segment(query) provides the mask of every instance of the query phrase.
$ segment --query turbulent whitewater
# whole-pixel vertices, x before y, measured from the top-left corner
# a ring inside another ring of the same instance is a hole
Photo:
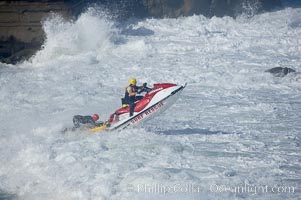
[[[301,72],[301,8],[288,8],[283,10],[248,17],[230,18],[206,18],[202,16],[194,16],[175,19],[152,19],[138,20],[132,19],[122,23],[114,21],[101,12],[90,9],[74,21],[64,21],[58,15],[46,20],[43,26],[47,37],[43,48],[29,61],[16,65],[0,65],[0,196],[15,199],[165,199],[296,199],[300,198],[301,169],[300,136],[301,126],[301,75],[293,72],[282,78],[277,78],[264,71],[273,67],[289,67]],[[72,125],[72,115],[99,113],[101,119],[106,120],[113,111],[120,107],[120,100],[130,77],[136,77],[139,83],[146,82],[150,84],[163,82],[188,83],[179,100],[166,112],[139,128],[105,134],[84,132],[61,134],[61,128]]]

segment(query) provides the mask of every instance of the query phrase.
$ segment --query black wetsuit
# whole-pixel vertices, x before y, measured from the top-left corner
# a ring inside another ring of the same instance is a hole
[[[73,118],[73,123],[75,128],[79,128],[80,126],[80,124],[88,124],[92,126],[93,127],[100,126],[104,124],[102,123],[96,123],[92,117],[91,116],[87,116],[75,115]]]
[[[125,104],[129,104],[130,108],[130,116],[132,116],[134,112],[135,104],[135,102],[142,99],[143,97],[144,96],[139,96],[133,95],[135,96],[129,96],[129,92],[127,90],[128,87],[132,87],[136,93],[137,91],[138,93],[139,88],[140,89],[142,88],[135,86],[131,85],[127,87],[125,91],[124,102]]]

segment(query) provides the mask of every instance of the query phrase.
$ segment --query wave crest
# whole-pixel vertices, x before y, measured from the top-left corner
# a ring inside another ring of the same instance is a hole
[[[36,64],[57,58],[63,56],[74,56],[79,55],[83,53],[105,51],[112,45],[111,40],[112,36],[115,31],[113,27],[114,24],[105,13],[97,9],[93,8],[89,8],[86,12],[82,13],[76,20],[67,20],[60,16],[56,14],[52,14],[48,19],[43,22],[43,29],[45,33],[46,38],[41,50],[37,52],[35,56],[31,60],[32,64]]]

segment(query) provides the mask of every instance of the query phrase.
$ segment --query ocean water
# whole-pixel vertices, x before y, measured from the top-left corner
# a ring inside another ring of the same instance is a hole
[[[57,15],[45,21],[43,26],[47,38],[42,49],[28,61],[15,65],[0,64],[0,199],[79,199],[264,199],[299,199],[301,178],[301,137],[301,76],[298,72],[279,79],[264,71],[273,67],[289,67],[301,72],[301,8],[287,8],[282,10],[246,17],[242,16],[235,19],[228,17],[208,19],[202,16],[181,17],[176,19],[131,19],[123,23],[117,22],[104,13],[91,8],[73,21],[65,21]],[[139,128],[107,133],[101,132],[94,134],[84,131],[62,134],[61,129],[72,125],[72,116],[76,114],[85,115],[99,113],[101,119],[106,120],[113,111],[120,107],[120,101],[130,77],[136,77],[139,83],[149,83],[168,82],[181,84],[188,83],[179,100],[167,111]]]

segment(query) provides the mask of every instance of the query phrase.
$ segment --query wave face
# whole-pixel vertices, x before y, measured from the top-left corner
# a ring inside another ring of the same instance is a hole
[[[18,199],[175,199],[296,199],[300,196],[296,187],[301,184],[300,151],[301,76],[297,72],[278,79],[263,71],[274,67],[289,67],[301,72],[301,48],[300,8],[288,8],[281,11],[234,19],[228,17],[211,19],[201,16],[182,17],[177,19],[161,19],[129,20],[121,24],[112,20],[109,16],[96,9],[90,9],[73,21],[64,21],[56,15],[43,23],[47,39],[42,49],[29,61],[15,66],[0,64],[0,190]],[[136,77],[139,83],[147,82],[151,84],[159,82],[189,83],[176,104],[159,117],[152,120],[139,129],[131,129],[120,132],[91,134],[83,131],[61,134],[61,128],[72,125],[72,115],[99,113],[101,119],[106,119],[118,107],[126,85],[130,77]]]

